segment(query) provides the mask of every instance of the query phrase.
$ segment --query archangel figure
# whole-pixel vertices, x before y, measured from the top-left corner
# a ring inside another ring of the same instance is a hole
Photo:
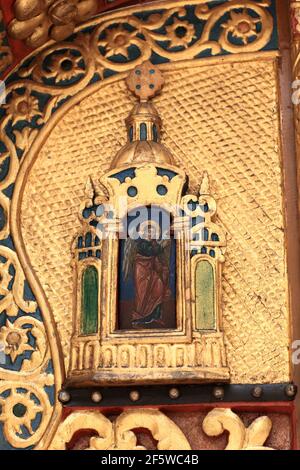
[[[169,239],[161,239],[160,235],[161,231],[159,225],[155,221],[147,220],[140,225],[138,240],[134,240],[130,238],[126,240],[123,266],[124,278],[128,279],[129,276],[133,275],[135,295],[132,327],[141,327],[162,320],[162,306],[171,296],[171,291],[169,285],[169,279],[170,251],[171,243]]]

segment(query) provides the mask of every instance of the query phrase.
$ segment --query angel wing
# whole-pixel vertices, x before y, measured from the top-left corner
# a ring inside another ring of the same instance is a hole
[[[122,265],[122,269],[124,276],[125,280],[126,280],[132,275],[134,267],[134,263],[137,251],[137,246],[136,241],[130,238],[127,238],[125,242],[123,261]]]
[[[162,257],[164,261],[167,266],[170,266],[171,250],[171,240],[169,239],[163,239],[158,242],[163,249],[163,252]]]

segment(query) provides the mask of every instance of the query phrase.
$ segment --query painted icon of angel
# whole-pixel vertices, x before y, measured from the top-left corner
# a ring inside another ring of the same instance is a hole
[[[132,276],[133,282],[134,299],[133,306],[132,319],[131,323],[133,328],[151,327],[152,324],[164,326],[163,307],[167,301],[171,298],[172,294],[170,286],[170,273],[171,239],[161,239],[161,230],[159,224],[152,220],[145,220],[140,226],[138,239],[134,240],[129,237],[125,242],[123,265],[123,275],[125,280]]]

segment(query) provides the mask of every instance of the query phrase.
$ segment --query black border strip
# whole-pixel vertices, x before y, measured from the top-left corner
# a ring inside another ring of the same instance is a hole
[[[209,384],[163,385],[128,387],[109,387],[63,388],[63,394],[59,392],[59,398],[67,407],[88,406],[111,407],[138,406],[163,405],[179,405],[224,402],[245,402],[249,403],[280,402],[284,402],[293,401],[297,392],[297,387],[291,383],[279,383],[277,384]],[[96,391],[101,398],[100,401],[95,401],[91,398]]]

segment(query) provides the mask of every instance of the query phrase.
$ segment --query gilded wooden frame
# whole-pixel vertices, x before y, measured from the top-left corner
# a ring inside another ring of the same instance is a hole
[[[39,152],[53,128],[74,104],[95,91],[99,87],[99,83],[91,84],[84,90],[85,85],[90,84],[95,68],[91,55],[88,62],[88,72],[79,83],[67,90],[69,101],[59,108],[60,98],[65,97],[66,91],[64,87],[48,89],[52,100],[40,106],[40,111],[43,129],[34,134],[32,127],[27,137],[23,128],[20,134],[24,141],[18,137],[18,148],[24,157],[21,164],[16,157],[16,147],[5,134],[5,140],[11,154],[12,161],[9,172],[9,176],[3,184],[4,189],[9,186],[11,182],[16,180],[12,204],[1,194],[1,199],[10,222],[2,233],[9,234],[9,227],[15,241],[15,248],[18,254],[18,273],[23,273],[32,288],[35,297],[42,312],[45,330],[47,335],[45,342],[49,345],[54,366],[55,394],[59,391],[64,381],[64,367],[55,320],[48,300],[36,275],[33,271],[22,237],[20,215],[22,198],[25,185],[32,166]],[[269,40],[273,25],[268,12],[267,16],[264,5],[260,9],[264,16],[263,35],[249,47],[245,47],[238,50],[228,48],[230,53],[239,55],[229,55],[221,57],[209,57],[201,59],[195,58],[195,49],[188,49],[181,54],[173,54],[170,64],[162,64],[162,70],[175,70],[185,66],[194,67],[201,62],[205,64],[233,63],[237,61],[246,63],[252,60],[262,60],[261,65],[268,59],[274,62],[278,52],[267,50],[261,52]],[[49,51],[59,49],[60,45],[50,43],[46,47],[36,51],[28,58],[35,63],[35,79],[32,80],[23,68],[23,75],[12,80],[8,89],[10,94],[9,104],[18,97],[11,97],[13,91],[23,86],[26,79],[30,90],[40,94],[46,93],[40,80],[42,73],[40,69],[42,62]],[[10,442],[15,446],[35,445],[37,443],[40,448],[47,448],[60,418],[61,405],[56,399],[51,419],[51,408],[45,406],[48,415],[43,417],[43,426],[25,444],[8,436]],[[128,64],[115,64],[115,71],[122,74],[117,77],[105,78],[105,83],[109,85],[125,76],[125,72],[134,66],[133,61]],[[114,12],[100,19],[94,19],[84,26],[91,27],[100,22],[106,25],[118,21],[121,12]],[[3,376],[6,384],[16,385],[21,378],[25,384],[24,375],[4,371]],[[185,2],[159,2],[155,5],[162,7],[171,7],[184,6]],[[36,391],[44,387],[37,382],[36,375],[27,374],[26,381],[35,384]],[[136,12],[136,6],[126,10],[126,15]],[[281,376],[286,378],[287,374],[282,368]],[[4,119],[3,132],[8,121]],[[195,5],[199,2],[192,1],[188,3]],[[222,36],[221,44],[226,46]],[[225,7],[230,9],[230,1]],[[83,28],[79,27],[77,33]],[[108,61],[104,61],[106,66]]]

